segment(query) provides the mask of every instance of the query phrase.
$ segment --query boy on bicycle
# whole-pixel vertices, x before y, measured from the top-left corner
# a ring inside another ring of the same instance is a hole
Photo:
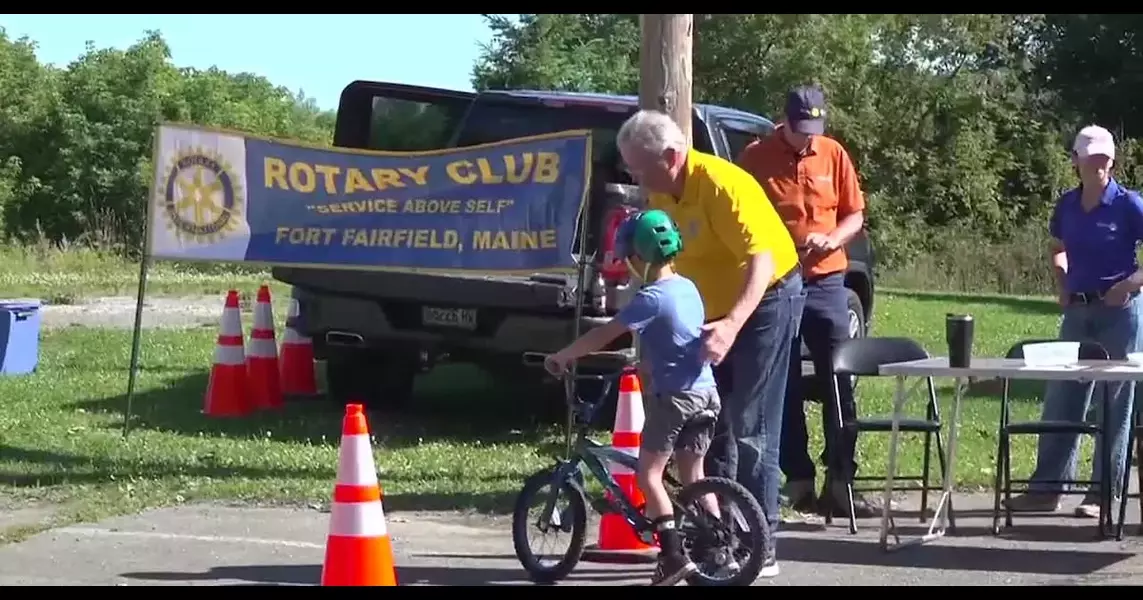
[[[704,478],[703,458],[710,446],[720,402],[710,364],[703,359],[701,331],[706,312],[694,282],[675,273],[672,260],[682,249],[682,238],[673,220],[662,210],[651,210],[635,214],[620,227],[616,242],[616,255],[627,262],[628,268],[646,282],[630,302],[608,324],[592,330],[545,360],[545,368],[554,375],[560,375],[579,357],[598,350],[628,331],[640,334],[642,343],[642,371],[651,377],[649,393],[644,396],[645,422],[642,433],[637,479],[646,499],[646,515],[654,525],[662,548],[651,586],[673,586],[697,571],[697,566],[684,555],[671,503],[663,482],[663,473],[673,453],[676,459],[680,478],[685,486]],[[707,508],[717,515],[717,505],[711,500]]]

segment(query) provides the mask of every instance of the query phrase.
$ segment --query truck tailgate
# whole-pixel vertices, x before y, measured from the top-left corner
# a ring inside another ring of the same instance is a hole
[[[441,305],[461,305],[477,307],[494,306],[501,309],[547,312],[564,312],[571,306],[575,274],[540,274],[529,276],[424,273],[415,271],[385,272],[284,267],[277,267],[271,271],[275,279],[317,294],[376,300],[380,299],[412,301],[418,303]]]

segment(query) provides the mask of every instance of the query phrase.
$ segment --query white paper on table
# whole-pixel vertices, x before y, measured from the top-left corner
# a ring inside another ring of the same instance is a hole
[[[1117,365],[1108,367],[1104,369],[1105,372],[1118,373],[1122,372],[1136,374],[1140,372],[1140,366],[1135,364],[1130,365]]]
[[[1032,366],[1026,365],[1021,367],[1020,370],[1045,371],[1061,371],[1063,372],[1084,369],[1083,365],[1073,363],[1071,364],[1058,364],[1054,365]]]

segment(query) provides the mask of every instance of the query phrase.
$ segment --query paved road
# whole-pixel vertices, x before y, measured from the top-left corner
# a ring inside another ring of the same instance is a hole
[[[273,508],[235,508],[205,505],[174,508],[48,531],[21,543],[0,547],[0,585],[313,585],[319,580],[328,515],[313,510]],[[987,533],[988,519],[968,510],[988,503],[981,497],[961,498],[960,535],[923,547],[886,555],[877,549],[874,522],[852,537],[840,526],[780,533],[781,577],[757,585],[1028,585],[1143,584],[1142,538],[1130,537],[1123,542],[1094,540],[1094,524],[1065,516],[1019,520],[1013,533],[997,539]],[[399,582],[403,585],[529,585],[512,553],[507,517],[429,513],[401,513],[388,515],[395,548]],[[641,585],[650,575],[649,565],[612,565],[584,562],[564,585]]]

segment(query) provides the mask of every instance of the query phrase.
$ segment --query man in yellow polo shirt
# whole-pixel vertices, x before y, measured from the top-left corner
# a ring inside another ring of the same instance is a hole
[[[804,302],[797,250],[787,229],[755,178],[729,161],[690,149],[680,128],[667,115],[656,111],[640,111],[627,120],[618,132],[617,145],[630,174],[649,192],[649,206],[669,213],[678,225],[685,245],[674,261],[678,272],[695,283],[705,304],[704,346],[724,404],[715,438],[708,455],[708,474],[734,477],[757,497],[775,531],[779,521],[778,499],[780,483],[779,452],[785,392],[791,350]],[[766,551],[762,577],[773,577],[779,573],[773,546]]]

